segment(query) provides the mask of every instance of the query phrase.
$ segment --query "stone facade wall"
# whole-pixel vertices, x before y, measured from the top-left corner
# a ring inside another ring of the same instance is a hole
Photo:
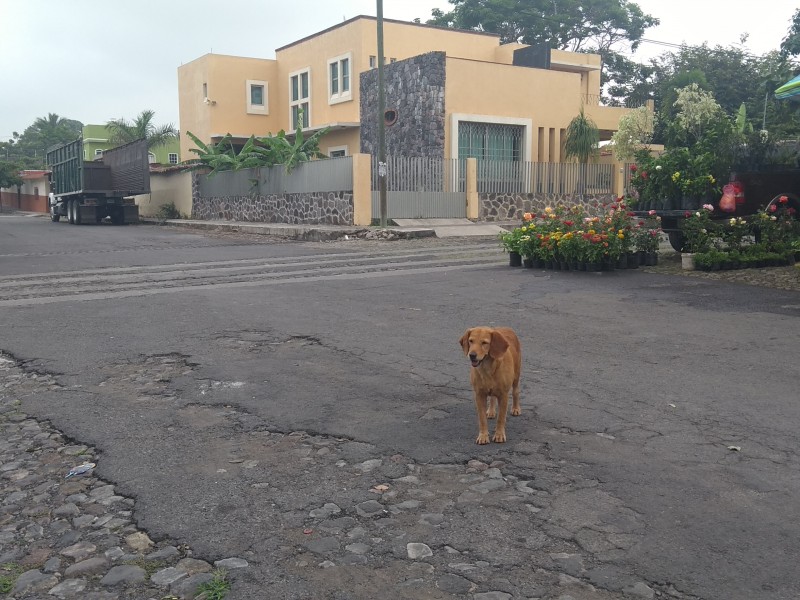
[[[278,195],[260,195],[213,197],[200,197],[195,184],[193,192],[192,218],[204,220],[218,219],[253,222],[318,225],[353,225],[354,221],[353,191],[305,193]]]
[[[445,52],[433,52],[385,65],[384,74],[385,108],[397,112],[397,119],[395,123],[386,127],[385,132],[387,155],[444,158],[445,142]],[[360,140],[361,152],[378,155],[378,69],[372,69],[360,74]]]
[[[521,219],[523,214],[527,212],[541,214],[546,207],[560,205],[570,206],[577,205],[581,206],[587,214],[593,214],[596,203],[613,203],[616,199],[615,194],[578,196],[559,194],[542,194],[520,193],[501,194],[497,193],[480,193],[479,198],[479,219],[485,221],[504,221]]]

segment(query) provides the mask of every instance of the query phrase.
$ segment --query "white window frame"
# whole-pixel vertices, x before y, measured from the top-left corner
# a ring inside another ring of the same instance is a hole
[[[328,59],[327,63],[329,104],[331,105],[352,100],[353,76],[353,66],[352,53],[347,53]],[[346,61],[348,68],[348,88],[345,92],[343,89],[342,65]],[[337,65],[337,91],[334,93],[333,89],[334,81],[331,75],[331,65]]]
[[[94,152],[94,157],[96,158],[98,157],[102,157],[104,150],[102,149],[95,149]]]
[[[451,158],[457,158],[459,153],[458,142],[458,133],[459,123],[463,121],[468,121],[504,125],[520,125],[524,127],[524,134],[521,161],[529,163],[531,155],[533,124],[532,119],[525,118],[507,117],[488,115],[480,115],[457,113],[451,114],[450,129],[450,154]]]
[[[533,136],[533,120],[528,118],[507,117],[492,115],[485,115],[458,113],[453,113],[450,118],[450,158],[458,158],[459,154],[459,123],[467,121],[503,125],[520,125],[524,127],[524,132],[521,162],[531,162],[531,152]],[[453,171],[453,178],[452,183],[455,185],[459,180],[459,170],[458,163],[461,161],[456,161],[456,167]]]
[[[255,80],[246,80],[246,99],[247,107],[246,111],[248,114],[261,115],[269,115],[269,85],[267,81]],[[259,86],[263,87],[263,104],[260,105],[251,103],[252,95],[252,87]]]
[[[343,156],[349,156],[348,145],[341,145],[339,146],[329,146],[327,149],[327,154],[329,158],[334,158],[331,156],[333,152],[344,152]]]
[[[151,164],[156,164],[157,162],[157,158],[155,154],[151,152],[148,152],[148,163]]]
[[[310,66],[305,68],[289,73],[289,87],[288,91],[289,99],[289,121],[290,125],[289,130],[293,131],[297,125],[293,117],[293,111],[296,107],[300,107],[304,104],[306,105],[307,125],[302,128],[307,129],[311,127],[312,123],[311,104],[312,76]],[[308,96],[304,97],[299,96],[302,92],[300,84],[301,80],[301,75],[307,73],[308,83]],[[298,77],[298,100],[292,99],[292,78]]]
[[[169,164],[178,164],[178,153],[168,153],[168,160]],[[173,162],[173,158],[174,156],[174,160]]]

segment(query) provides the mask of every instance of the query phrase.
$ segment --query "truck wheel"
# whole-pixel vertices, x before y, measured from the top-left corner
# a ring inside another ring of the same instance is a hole
[[[678,252],[682,252],[684,245],[684,235],[682,231],[669,231],[668,236],[670,244],[674,250]]]
[[[50,209],[50,213],[51,221],[54,222],[59,222],[60,220],[60,216],[56,211],[56,206],[51,206]]]
[[[75,200],[67,200],[67,216],[69,224],[75,224],[74,217],[74,212]]]
[[[74,204],[73,216],[74,224],[78,225],[82,224],[81,207],[80,203],[76,200]]]
[[[121,206],[114,206],[110,211],[111,220],[113,225],[124,225],[124,208]]]

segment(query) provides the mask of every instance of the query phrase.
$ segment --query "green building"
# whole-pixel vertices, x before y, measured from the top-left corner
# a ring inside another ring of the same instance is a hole
[[[109,142],[110,133],[105,125],[90,125],[83,126],[83,135],[84,159],[89,161],[101,156],[103,151],[115,146]],[[150,149],[149,154],[149,162],[152,164],[159,164],[168,165],[180,163],[180,142],[177,138],[167,144]]]

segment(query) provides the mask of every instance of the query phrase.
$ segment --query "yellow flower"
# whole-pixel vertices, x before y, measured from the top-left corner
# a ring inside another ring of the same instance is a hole
[[[548,214],[553,212],[553,209],[549,206],[545,208],[545,213],[549,213]]]
[[[624,239],[625,237],[623,233],[621,232],[619,233],[618,233],[617,237],[620,239]]]

